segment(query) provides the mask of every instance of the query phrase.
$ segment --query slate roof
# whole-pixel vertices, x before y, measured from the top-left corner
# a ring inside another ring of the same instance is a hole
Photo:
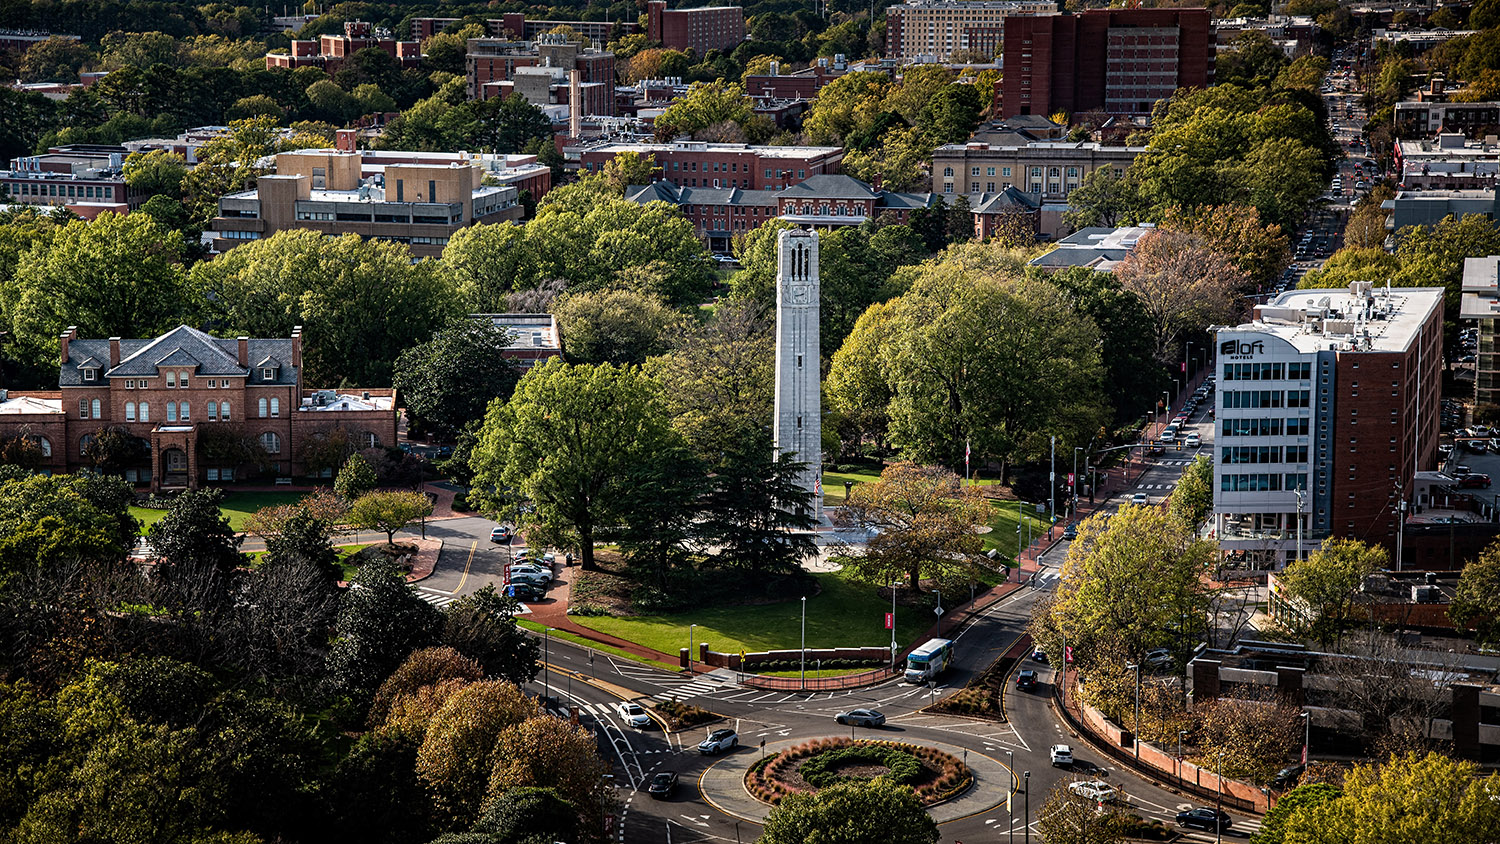
[[[813,176],[776,194],[791,198],[804,196],[816,198],[839,199],[874,199],[878,194],[867,184],[847,175],[841,174],[826,174]]]
[[[1017,211],[1033,211],[1038,207],[1027,194],[1011,186],[998,193],[983,193],[969,196],[973,213],[981,214],[994,213],[1007,213]]]
[[[107,370],[105,377],[152,377],[158,375],[158,366],[181,367],[196,367],[195,374],[199,376],[249,376],[249,369],[238,364],[238,343],[236,338],[216,338],[191,327],[181,325],[158,337],[149,339],[121,339],[121,364]],[[84,385],[80,364],[91,358],[100,362],[109,361],[109,339],[76,338],[68,342],[69,359],[60,366],[59,387]],[[292,360],[292,339],[249,339],[249,359],[254,360],[272,356],[280,360]],[[258,377],[251,382],[296,385],[298,375],[293,367],[282,365],[274,382],[263,382]]]
[[[681,187],[665,181],[659,181],[649,185],[627,187],[623,198],[641,204],[653,201],[661,201],[676,205],[690,204],[711,205],[775,207],[776,192],[729,188]]]
[[[902,193],[881,191],[877,205],[877,209],[888,209],[901,208],[910,209],[931,207],[936,204],[935,195],[930,193]]]

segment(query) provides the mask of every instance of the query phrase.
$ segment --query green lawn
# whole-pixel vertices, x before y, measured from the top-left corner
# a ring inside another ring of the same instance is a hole
[[[796,650],[801,644],[801,600],[791,600],[771,605],[719,607],[674,614],[624,618],[608,617],[574,617],[578,624],[670,654],[689,646],[689,625],[695,625],[694,642],[707,642],[712,650],[723,652],[779,650]],[[814,575],[821,582],[822,592],[806,601],[806,643],[809,648],[851,647],[888,645],[891,633],[884,628],[884,617],[891,607],[871,586],[854,582],[832,572]],[[897,610],[897,639],[903,646],[925,632],[936,620],[930,608],[915,610],[902,607]]]
[[[984,550],[998,549],[998,555],[1013,562],[1018,548],[1017,526],[1023,515],[1033,538],[1044,535],[1048,527],[1045,513],[1039,514],[1035,512],[1035,505],[1030,502],[1021,502],[1020,507],[1022,513],[1018,515],[1018,504],[1014,501],[992,501],[993,514],[988,523],[992,530],[984,536]],[[1022,537],[1019,543],[1024,544],[1024,527]]]
[[[368,544],[346,545],[336,546],[335,550],[339,556],[338,562],[342,572],[341,579],[345,581],[350,581],[358,570],[357,566],[350,562],[350,558],[360,551],[369,546]],[[251,568],[260,564],[264,557],[266,552],[261,551],[257,552],[249,552],[248,555],[251,559]]]
[[[824,504],[842,505],[845,498],[845,481],[851,481],[857,484],[874,482],[879,479],[879,471],[871,471],[862,472],[825,472],[823,476]],[[998,478],[984,479],[973,479],[974,486],[991,486],[1000,483]]]
[[[238,531],[243,531],[245,520],[256,511],[265,507],[298,502],[308,493],[303,492],[275,491],[235,492],[226,490],[221,507],[221,512],[228,517],[231,527]],[[166,511],[132,507],[129,512],[142,522],[141,531],[143,535],[147,528],[165,515]]]
[[[638,657],[623,650],[604,643],[597,642],[565,631],[554,629],[550,635],[554,638],[565,640],[577,644],[589,647],[602,652],[650,665],[670,671],[680,671],[682,666]],[[518,618],[518,626],[538,634],[542,634],[545,626],[526,620],[523,616]]]

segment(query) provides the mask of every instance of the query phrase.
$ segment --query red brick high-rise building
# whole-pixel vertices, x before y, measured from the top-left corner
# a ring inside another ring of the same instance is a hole
[[[738,6],[719,6],[668,10],[666,0],[650,0],[647,5],[648,24],[647,33],[649,40],[660,43],[669,49],[684,50],[691,48],[701,54],[711,49],[728,51],[743,42],[745,35],[745,22],[743,8]]]
[[[1177,88],[1209,86],[1213,79],[1215,40],[1209,11],[1200,9],[1090,9],[1076,15],[1017,17],[1007,20],[1003,57],[1004,79],[996,91],[995,115],[1002,117],[1036,114],[1045,115],[1060,111],[1074,114],[1095,109],[1118,115],[1149,114],[1156,101],[1170,96]]]

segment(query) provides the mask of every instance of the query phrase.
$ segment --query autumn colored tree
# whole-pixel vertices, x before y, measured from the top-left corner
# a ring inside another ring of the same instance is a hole
[[[786,796],[767,816],[760,844],[803,844],[814,840],[825,844],[936,844],[940,837],[938,828],[909,787],[892,785],[881,777],[873,780],[845,782],[811,793],[799,793]]]
[[[622,196],[627,187],[652,184],[661,169],[653,155],[627,151],[618,154],[606,163],[602,172],[611,189]]]
[[[1139,296],[1153,323],[1157,358],[1164,363],[1178,359],[1179,339],[1184,332],[1199,330],[1209,324],[1226,321],[1232,312],[1235,293],[1246,286],[1247,280],[1236,264],[1195,235],[1161,230],[1143,235],[1115,271],[1123,287]]]
[[[1169,504],[1170,512],[1193,530],[1204,523],[1213,506],[1213,461],[1208,455],[1199,455],[1185,468],[1177,486],[1173,491]]]
[[[454,693],[431,720],[417,757],[417,774],[432,797],[435,810],[449,828],[470,826],[476,819],[493,770],[504,754],[497,741],[503,732],[537,714],[537,704],[513,684],[503,681],[489,681],[470,684]]]
[[[1193,739],[1198,764],[1217,770],[1221,764],[1223,776],[1266,785],[1285,764],[1290,754],[1302,745],[1303,733],[1298,708],[1282,698],[1254,699],[1237,696],[1220,698],[1197,707],[1198,720]]]
[[[1159,507],[1127,505],[1111,516],[1093,515],[1079,525],[1078,536],[1070,545],[1054,603],[1043,624],[1033,626],[1036,638],[1056,642],[1060,632],[1082,652],[1105,640],[1116,639],[1125,658],[1137,663],[1151,648],[1166,647],[1181,653],[1202,635],[1209,598],[1204,576],[1217,556],[1212,544],[1198,539],[1183,523]]]
[[[376,692],[368,716],[369,723],[373,726],[384,722],[387,716],[400,699],[416,694],[420,689],[448,680],[475,682],[483,679],[483,671],[477,663],[463,656],[449,646],[425,648],[412,652],[400,666],[384,681]]]
[[[591,731],[558,718],[544,715],[529,718],[502,731],[494,744],[493,765],[485,791],[486,802],[492,804],[516,788],[549,788],[578,808],[586,829],[601,828],[603,811],[602,783],[609,768],[599,754],[597,739]]]
[[[1260,213],[1254,206],[1243,204],[1204,206],[1195,209],[1169,208],[1163,213],[1160,225],[1162,229],[1184,232],[1200,238],[1204,245],[1221,255],[1230,257],[1246,279],[1256,284],[1267,285],[1274,281],[1292,260],[1288,237],[1279,225],[1263,223]]]
[[[1049,844],[1116,844],[1125,840],[1120,810],[1115,803],[1102,804],[1073,793],[1068,788],[1069,782],[1059,782],[1047,794],[1038,815],[1037,828],[1043,842]]]
[[[843,511],[855,525],[874,532],[863,555],[852,558],[849,566],[863,579],[886,584],[894,578],[905,577],[913,589],[918,589],[923,578],[946,584],[973,583],[981,574],[983,541],[975,529],[986,521],[992,510],[976,487],[963,485],[963,480],[947,468],[903,462],[886,467],[877,482],[860,484],[851,493]]]

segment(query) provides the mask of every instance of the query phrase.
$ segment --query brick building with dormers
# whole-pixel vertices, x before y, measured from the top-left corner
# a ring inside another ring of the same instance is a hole
[[[301,455],[310,439],[342,430],[356,448],[395,444],[397,435],[396,395],[393,389],[334,391],[305,390],[302,383],[302,341],[300,327],[287,339],[217,338],[184,325],[153,339],[80,339],[72,326],[60,338],[58,391],[0,392],[0,438],[28,437],[41,448],[43,470],[61,472],[89,466],[85,453],[100,430],[122,428],[149,444],[149,455],[123,470],[127,480],[158,490],[196,488],[202,484],[241,480],[250,461],[216,457],[225,442],[250,440],[266,454],[267,465],[255,471],[278,478],[308,474]]]

